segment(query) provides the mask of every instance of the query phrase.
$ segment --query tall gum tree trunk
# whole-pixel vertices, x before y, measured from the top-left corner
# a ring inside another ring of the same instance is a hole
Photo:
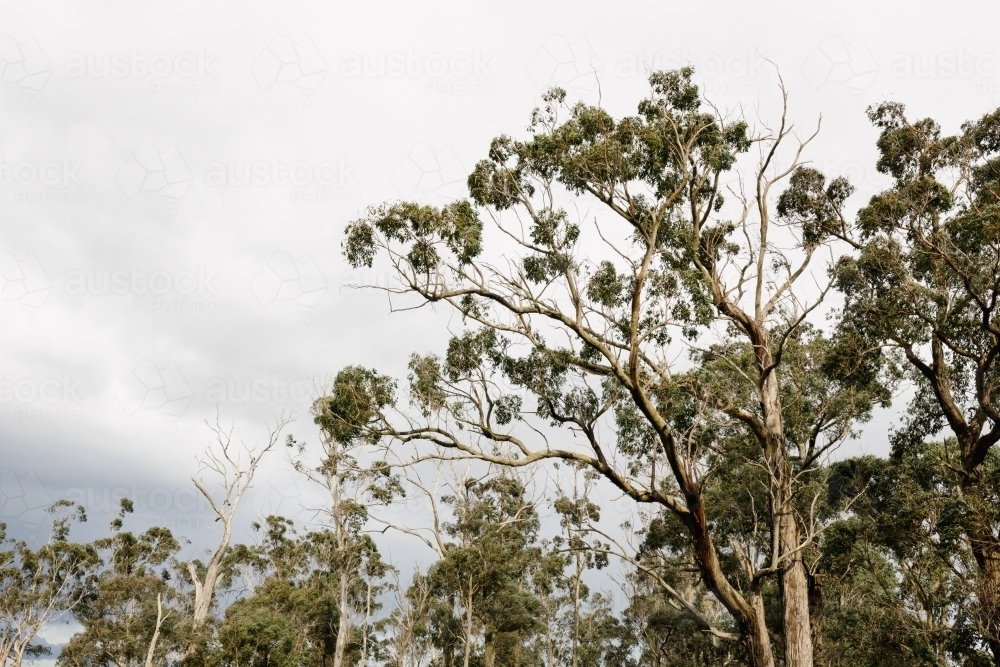
[[[772,370],[764,380],[761,397],[765,434],[765,457],[770,468],[773,505],[777,521],[779,566],[778,575],[782,615],[782,626],[785,642],[785,667],[813,667],[812,623],[810,618],[809,589],[805,568],[800,549],[800,536],[793,509],[792,473],[787,458],[777,374]],[[762,367],[766,368],[772,363],[768,354],[762,361]]]
[[[813,667],[812,625],[810,621],[808,583],[804,566],[801,557],[790,557],[780,570],[779,580],[783,606],[783,624],[785,639],[785,663],[787,667]],[[782,528],[780,538],[787,548],[794,549],[798,544],[798,532],[793,516],[781,520]]]
[[[724,574],[709,533],[703,504],[700,496],[688,498],[688,504],[691,514],[688,524],[695,546],[695,559],[706,586],[734,617],[739,625],[741,640],[746,646],[750,667],[776,667],[769,634],[765,621],[763,601],[759,594],[752,592],[743,597],[730,585]]]
[[[743,621],[741,628],[751,667],[774,667],[775,663],[769,634],[766,626],[763,599],[758,595],[754,595],[748,601],[752,610],[751,614]]]
[[[189,571],[195,582],[195,603],[193,615],[193,622],[196,627],[204,625],[210,613],[214,597],[214,593],[217,587],[221,572],[222,562],[228,550],[229,543],[231,539],[231,520],[227,519],[224,526],[223,535],[219,546],[212,556],[208,564],[202,581],[197,581],[197,574],[193,564],[189,564]]]
[[[473,620],[473,598],[472,585],[470,580],[470,586],[469,597],[466,609],[466,621],[464,629],[465,641],[463,667],[470,667],[471,651]]]
[[[575,557],[574,607],[574,619],[572,649],[572,667],[578,667],[578,649],[579,637],[580,615],[581,583],[582,574],[581,570],[580,555],[576,552]]]
[[[344,658],[346,650],[346,646],[350,631],[350,625],[348,615],[349,611],[348,606],[348,574],[342,571],[339,576],[339,592],[340,594],[338,628],[335,647],[334,662],[334,667],[344,667]]]

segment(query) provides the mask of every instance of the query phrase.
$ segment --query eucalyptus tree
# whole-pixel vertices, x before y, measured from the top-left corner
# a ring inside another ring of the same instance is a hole
[[[209,617],[219,584],[225,575],[225,568],[232,538],[233,525],[239,505],[250,487],[264,455],[271,451],[279,441],[280,433],[291,420],[282,414],[268,431],[266,442],[260,446],[251,446],[242,441],[237,444],[233,440],[233,428],[225,429],[217,418],[214,424],[208,425],[216,437],[199,460],[198,474],[192,476],[192,482],[208,503],[217,517],[216,521],[221,523],[220,541],[204,564],[197,560],[187,563],[187,574],[193,586],[193,603],[192,620],[195,627],[203,626]],[[214,479],[214,483],[205,481],[204,475],[207,471]]]
[[[218,651],[208,662],[224,665],[282,666],[323,665],[334,656],[338,624],[335,573],[328,562],[330,535],[299,534],[291,520],[282,517],[268,516],[264,526],[255,523],[253,527],[258,533],[263,528],[263,540],[257,545],[239,545],[232,555],[256,575],[256,582],[249,594],[228,606],[218,626]]]
[[[122,530],[124,517],[134,509],[131,500],[122,499],[119,515],[111,522],[111,536],[96,540],[92,545],[101,559],[100,566],[82,599],[73,612],[82,629],[63,647],[56,664],[65,667],[139,667],[165,663],[170,656],[177,660],[187,645],[188,636],[181,596],[173,585],[170,565],[181,546],[167,528],[154,526],[139,534]]]
[[[337,631],[332,667],[346,666],[348,642],[358,630],[362,631],[362,654],[367,649],[371,618],[375,610],[373,598],[383,590],[389,570],[371,537],[363,531],[368,521],[368,505],[384,504],[403,491],[399,480],[383,462],[376,461],[370,466],[365,461],[365,440],[331,416],[341,410],[340,387],[356,383],[361,375],[346,372],[335,379],[332,396],[317,399],[313,406],[314,421],[320,428],[320,450],[318,459],[310,461],[306,446],[289,437],[287,443],[295,469],[325,490],[329,504],[313,509],[328,522],[326,530],[314,533],[327,565],[337,607]],[[377,401],[389,388],[370,385]],[[359,584],[365,591],[359,594]]]
[[[542,605],[533,592],[530,579],[534,564],[540,559],[541,553],[536,541],[539,525],[537,510],[525,493],[523,485],[514,477],[500,474],[483,480],[469,479],[453,494],[442,499],[453,508],[455,519],[443,525],[448,541],[440,559],[432,565],[417,586],[425,586],[441,604],[437,610],[436,638],[444,664],[467,667],[474,664],[490,667],[501,665],[528,667],[541,664],[533,639],[542,629]]]
[[[46,510],[52,517],[48,539],[37,548],[32,548],[26,541],[6,538],[6,524],[0,523],[0,665],[22,666],[23,662],[44,653],[46,649],[36,641],[39,632],[47,625],[74,611],[78,604],[88,595],[90,583],[98,562],[97,553],[91,545],[72,542],[68,539],[73,521],[87,521],[83,506],[74,506],[68,501],[61,499]]]
[[[395,448],[412,445],[415,458],[475,459],[513,468],[557,458],[589,466],[633,501],[659,505],[673,515],[706,587],[732,618],[736,633],[713,627],[702,628],[725,640],[740,640],[753,667],[773,666],[782,650],[786,667],[810,667],[814,660],[805,549],[815,540],[817,525],[801,495],[826,452],[852,433],[852,424],[882,398],[875,373],[860,374],[835,353],[798,366],[809,377],[789,378],[787,351],[804,333],[829,287],[820,263],[854,234],[841,210],[852,189],[844,179],[829,180],[801,163],[812,134],[801,138],[788,118],[785,91],[776,128],[753,131],[744,120],[705,103],[688,68],[651,75],[651,91],[634,116],[616,119],[601,107],[567,104],[563,90],[551,90],[532,115],[527,139],[499,136],[468,179],[471,199],[436,207],[405,202],[378,206],[347,226],[343,249],[355,267],[386,263],[400,280],[388,290],[408,308],[427,302],[451,306],[467,325],[449,341],[446,355],[412,357],[408,405],[397,401],[394,381],[367,368],[345,368],[331,394],[328,420],[349,435]],[[730,454],[725,444],[738,436],[755,444],[754,463],[763,471],[768,494],[747,540],[720,541],[703,486]],[[773,636],[765,615],[764,586],[778,590],[780,627]],[[816,401],[799,401],[797,384],[821,386]],[[569,212],[598,210],[588,230]],[[836,372],[820,372],[829,360]]]
[[[568,576],[561,577],[566,600],[569,608],[568,649],[568,664],[572,667],[579,667],[581,655],[581,641],[584,604],[590,596],[590,591],[584,581],[584,573],[590,569],[600,569],[608,565],[608,556],[600,541],[591,541],[593,536],[587,530],[600,520],[600,507],[590,499],[597,476],[593,470],[587,469],[584,473],[582,481],[574,470],[572,491],[568,493],[560,488],[553,504],[563,533],[553,538],[553,551],[563,555],[570,570]]]
[[[835,463],[830,478],[831,498],[853,497],[850,511],[829,527],[822,545],[825,580],[827,660],[830,667],[900,665],[935,667],[950,665],[974,666],[991,664],[992,659],[975,632],[977,605],[968,592],[975,577],[975,564],[968,541],[963,538],[961,522],[954,520],[964,512],[957,446],[934,441],[909,448],[888,460],[867,456]]]
[[[907,421],[894,435],[893,446],[897,456],[950,432],[963,500],[956,518],[971,547],[978,576],[966,595],[979,601],[978,632],[991,649],[994,663],[1000,666],[1000,496],[991,454],[1000,438],[1000,321],[996,310],[1000,299],[1000,110],[963,125],[958,135],[945,136],[934,119],[911,120],[900,103],[886,103],[868,109],[872,122],[880,129],[878,170],[892,178],[891,187],[873,197],[858,215],[859,236],[856,255],[843,259],[838,271],[838,286],[846,299],[840,327],[844,341],[856,350],[856,357],[878,357],[903,364],[916,386]]]
[[[360,557],[355,553],[345,554],[334,530],[325,527],[300,532],[289,518],[268,516],[263,526],[255,522],[253,529],[264,538],[257,545],[238,545],[233,554],[242,568],[249,570],[255,583],[247,593],[228,606],[218,624],[217,639],[205,653],[200,664],[269,666],[322,667],[334,664],[340,654],[341,664],[368,665],[382,658],[381,643],[376,635],[379,623],[374,620],[381,608],[380,598],[385,588],[380,582],[389,573],[369,535],[361,535],[353,547],[354,551],[368,551]],[[342,616],[340,577],[348,567],[349,615],[360,609],[364,617],[362,624]]]

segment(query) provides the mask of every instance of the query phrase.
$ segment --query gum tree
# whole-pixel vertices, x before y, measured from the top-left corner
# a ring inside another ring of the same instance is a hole
[[[334,384],[333,397],[317,399],[313,406],[314,421],[320,428],[320,460],[307,463],[306,446],[290,437],[287,442],[295,469],[323,489],[330,504],[315,509],[316,513],[324,517],[328,526],[323,543],[329,568],[330,584],[337,607],[337,629],[332,667],[341,667],[347,663],[348,642],[357,631],[361,630],[363,649],[367,649],[372,612],[372,593],[376,595],[385,588],[382,582],[390,569],[383,561],[375,543],[363,530],[368,520],[368,506],[385,503],[401,490],[398,480],[381,461],[370,467],[365,465],[365,438],[358,438],[356,432],[331,416],[343,409],[338,397],[344,393],[337,389],[370,379],[364,372],[353,373],[349,371],[339,375]],[[390,387],[375,381],[368,384],[372,399],[380,402]]]
[[[813,666],[813,641],[804,553],[819,529],[802,490],[826,452],[851,433],[852,421],[867,414],[873,394],[848,379],[859,375],[807,324],[829,288],[821,263],[852,231],[840,211],[852,188],[803,166],[800,158],[811,137],[799,138],[786,118],[786,95],[776,129],[754,133],[742,118],[728,116],[704,102],[688,68],[651,75],[651,94],[640,102],[637,115],[616,119],[599,106],[567,105],[563,90],[550,91],[532,116],[528,139],[499,136],[468,179],[471,198],[438,208],[405,202],[377,207],[346,227],[345,256],[356,267],[388,262],[401,283],[388,291],[407,307],[425,303],[446,304],[462,315],[467,328],[448,341],[447,354],[412,357],[408,405],[397,403],[389,378],[351,366],[333,392],[331,417],[355,434],[399,451],[406,444],[420,458],[473,459],[517,468],[554,458],[589,466],[634,502],[655,504],[672,513],[705,586],[732,617],[735,632],[709,625],[703,629],[725,640],[738,640],[753,667],[773,666],[780,650],[788,667]],[[706,500],[704,486],[738,443],[753,442],[753,465],[763,472],[767,491],[750,530],[739,539],[717,540],[714,509]],[[765,619],[765,584],[776,579],[780,626],[773,636]],[[569,212],[596,209],[591,230]],[[798,395],[798,385],[821,383],[813,401]],[[789,183],[779,202],[777,187]]]
[[[172,585],[171,564],[181,546],[168,528],[154,526],[139,534],[122,530],[125,516],[133,512],[133,503],[127,499],[121,499],[119,515],[111,521],[111,535],[91,543],[101,560],[84,596],[72,612],[82,628],[63,648],[55,664],[67,667],[102,665],[134,666],[165,663],[169,656],[179,655],[187,640],[178,592]]]
[[[199,462],[199,473],[192,477],[192,482],[206,500],[221,523],[222,532],[218,545],[204,564],[197,560],[187,563],[187,573],[193,586],[193,600],[192,621],[195,628],[203,627],[209,618],[218,585],[225,576],[226,563],[232,537],[233,525],[239,505],[250,487],[263,456],[273,449],[278,442],[281,432],[291,420],[282,414],[268,430],[267,441],[262,445],[249,446],[245,442],[233,443],[233,428],[225,429],[217,418],[214,424],[208,424],[215,435],[215,440],[206,450]],[[216,488],[204,480],[204,476],[206,471],[215,477]]]
[[[944,492],[961,498],[950,520],[965,534],[974,555],[974,580],[966,594],[979,601],[978,632],[992,652],[994,664],[1000,665],[1000,542],[995,445],[1000,439],[1000,321],[996,310],[1000,299],[1000,110],[963,126],[959,134],[945,137],[934,119],[909,120],[901,103],[887,103],[869,109],[870,120],[880,129],[878,170],[894,179],[891,187],[873,197],[858,215],[858,255],[841,261],[838,286],[847,299],[840,329],[845,341],[854,347],[858,355],[881,355],[906,367],[916,387],[907,421],[893,438],[894,457],[912,454],[943,431],[956,451],[952,466],[959,480]]]
[[[33,643],[42,628],[74,610],[89,593],[89,584],[98,563],[97,553],[91,545],[72,542],[68,539],[72,521],[87,521],[83,506],[73,506],[68,500],[60,500],[46,510],[52,517],[49,535],[45,543],[34,549],[26,541],[6,538],[6,524],[0,523],[0,664],[17,667],[39,655],[44,655],[44,647]]]

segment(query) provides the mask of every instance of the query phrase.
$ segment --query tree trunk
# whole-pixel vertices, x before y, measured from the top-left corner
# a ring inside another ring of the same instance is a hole
[[[341,482],[339,464],[339,454],[334,454],[329,457],[332,468],[327,481],[332,500],[332,516],[334,525],[340,563],[339,581],[338,618],[338,625],[335,646],[333,667],[344,667],[344,658],[350,631],[349,604],[349,579],[351,567],[347,550],[349,537],[347,533],[346,521],[342,513],[342,499],[340,494]]]
[[[800,536],[793,509],[792,471],[788,463],[777,372],[772,369],[764,380],[761,392],[761,403],[763,418],[765,460],[771,477],[772,519],[772,530],[777,531],[778,578],[785,649],[785,667],[813,667],[812,625],[810,619],[808,582],[800,548]],[[759,360],[763,369],[771,365],[770,355],[765,353]]]
[[[808,576],[811,632],[812,636],[814,661],[816,667],[826,667],[826,661],[823,646],[822,620],[824,605],[821,576],[820,572],[809,572]]]
[[[149,645],[145,662],[145,667],[153,667],[153,661],[163,619],[161,595],[157,594],[157,619],[153,634]]]
[[[221,575],[222,563],[227,553],[231,537],[233,512],[223,520],[223,534],[219,545],[208,562],[203,580],[199,581],[194,564],[188,563],[188,571],[193,580],[195,587],[195,598],[192,622],[195,627],[200,627],[205,623],[209,615],[214,597],[214,593]]]
[[[979,570],[979,585],[976,593],[979,600],[981,613],[980,624],[983,639],[989,648],[995,666],[1000,667],[1000,542],[989,519],[980,515],[973,517],[973,525],[968,535],[972,551]],[[979,445],[980,435],[969,431],[959,441],[961,450],[964,476],[961,490],[969,499],[975,513],[987,503],[983,498],[983,464],[975,461],[974,454]]]
[[[572,667],[578,667],[578,654],[579,634],[580,612],[581,580],[582,576],[579,551],[575,555],[575,566],[574,611],[574,619],[572,649]]]
[[[774,667],[775,665],[770,637],[766,626],[763,599],[758,595],[754,595],[748,601],[752,611],[741,623],[741,632],[748,656],[748,664],[752,667]]]
[[[977,520],[971,536],[972,549],[979,571],[977,596],[979,600],[981,618],[979,619],[984,639],[990,650],[995,667],[1000,667],[1000,545],[990,526],[983,521]],[[977,488],[966,489],[972,495],[979,496],[981,491]]]
[[[362,645],[361,659],[359,663],[359,667],[366,667],[367,663],[368,632],[371,613],[372,591],[371,583],[367,582],[365,618],[363,626]]]
[[[783,626],[785,638],[785,663],[787,667],[813,667],[812,625],[810,621],[809,604],[809,591],[805,568],[800,557],[789,558],[786,566],[782,567],[779,579],[782,601]],[[797,538],[797,531],[791,534]],[[793,518],[790,522],[795,523]]]
[[[350,628],[348,602],[348,573],[342,571],[339,576],[339,610],[338,627],[335,648],[333,667],[344,667],[344,658],[346,650],[346,646],[349,636]]]
[[[776,667],[769,634],[765,621],[763,601],[759,594],[752,592],[743,596],[730,585],[723,572],[722,567],[708,531],[703,502],[699,494],[687,499],[691,514],[687,522],[687,526],[692,536],[695,547],[695,559],[706,586],[739,623],[741,641],[746,646],[750,667]]]
[[[469,598],[466,607],[466,622],[464,630],[465,640],[463,667],[469,667],[471,656],[472,628],[473,624],[473,594],[471,580],[470,585]]]

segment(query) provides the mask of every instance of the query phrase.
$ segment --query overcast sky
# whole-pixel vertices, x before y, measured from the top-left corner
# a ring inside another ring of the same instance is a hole
[[[792,118],[810,127],[821,114],[824,129],[807,157],[829,174],[845,174],[858,186],[857,206],[883,182],[873,169],[875,134],[863,114],[866,105],[886,99],[904,101],[915,115],[937,117],[948,131],[1000,104],[1000,55],[996,48],[997,9],[992,3],[906,4],[842,2],[825,9],[793,2],[366,2],[64,2],[0,0],[0,518],[20,534],[32,534],[43,507],[61,496],[85,502],[102,532],[114,497],[133,496],[140,524],[163,523],[193,537],[203,533],[209,514],[195,499],[188,479],[210,434],[203,422],[218,408],[247,440],[264,436],[264,422],[283,409],[303,415],[290,431],[305,441],[316,436],[306,413],[316,383],[352,362],[400,374],[410,351],[441,348],[445,314],[429,311],[390,316],[383,297],[343,290],[345,283],[382,281],[385,277],[348,271],[339,251],[342,228],[369,205],[396,198],[442,201],[462,194],[466,175],[497,133],[521,133],[543,89],[561,84],[575,100],[600,101],[615,114],[631,113],[646,90],[646,71],[692,64],[707,96],[728,108],[775,99],[777,63],[790,91]],[[299,490],[278,455],[262,476],[252,508],[292,512]],[[868,436],[851,447],[884,453],[881,438]]]

